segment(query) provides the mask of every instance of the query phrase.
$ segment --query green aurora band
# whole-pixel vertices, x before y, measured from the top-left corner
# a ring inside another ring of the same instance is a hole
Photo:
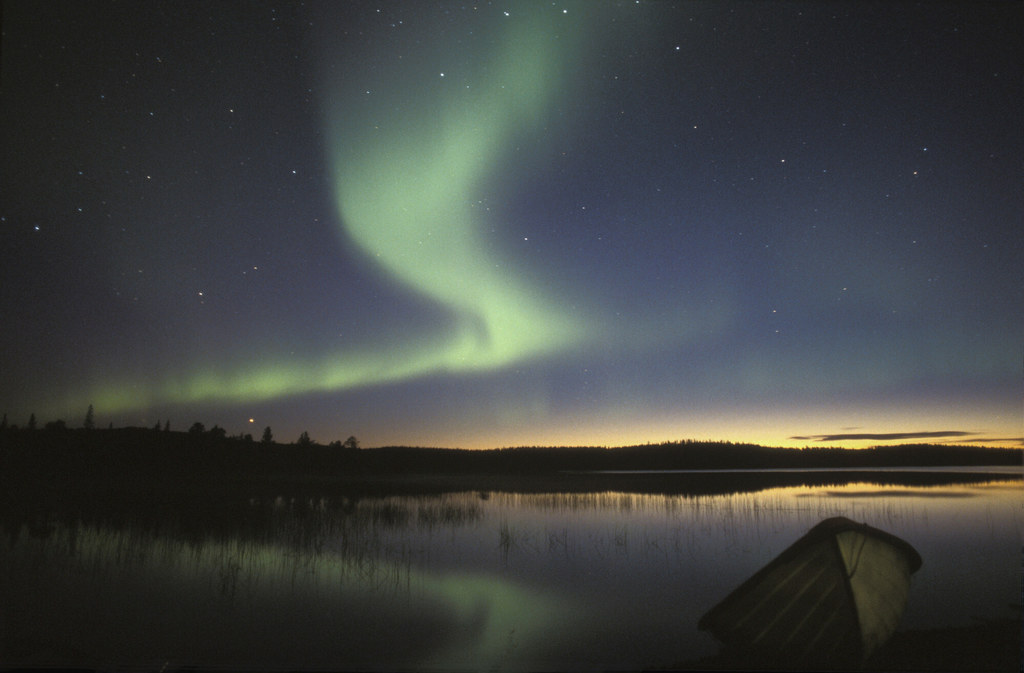
[[[106,385],[64,403],[69,410],[79,407],[83,398],[107,412],[144,409],[153,405],[198,402],[248,403],[307,393],[347,390],[367,385],[392,383],[432,374],[491,371],[530,359],[562,352],[600,331],[567,305],[553,300],[489,248],[481,233],[488,221],[474,203],[482,182],[503,169],[520,142],[529,144],[531,131],[542,130],[545,114],[557,94],[565,95],[564,73],[584,42],[580,24],[559,26],[548,11],[532,17],[520,16],[508,22],[469,67],[465,53],[452,53],[450,62],[471,70],[444,77],[429,64],[444,60],[450,45],[439,26],[436,40],[418,58],[392,59],[392,68],[361,55],[371,66],[351,79],[379,81],[386,94],[363,97],[337,83],[326,82],[326,120],[330,162],[343,240],[353,243],[392,278],[435,303],[454,318],[449,326],[435,334],[411,335],[400,348],[357,347],[311,359],[262,361],[258,367],[221,371],[209,367],[158,382]]]
[[[338,208],[346,235],[393,277],[449,310],[455,317],[456,331],[441,347],[407,353],[411,372],[492,370],[529,357],[559,351],[582,339],[588,330],[579,321],[566,319],[567,312],[490,252],[481,234],[487,219],[474,206],[483,181],[504,166],[502,161],[518,134],[538,123],[559,87],[565,47],[548,24],[524,22],[508,34],[491,59],[482,59],[472,75],[463,74],[458,82],[447,82],[437,73],[411,72],[426,83],[396,79],[403,87],[397,96],[385,94],[386,103],[352,119],[344,113],[332,115],[345,129],[333,128],[332,160]]]

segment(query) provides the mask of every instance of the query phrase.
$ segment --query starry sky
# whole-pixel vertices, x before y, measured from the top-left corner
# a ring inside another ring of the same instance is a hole
[[[356,435],[364,446],[405,445],[481,448],[527,445],[617,445],[685,439],[746,441],[775,446],[862,446],[913,441],[1021,445],[1024,441],[1024,234],[1024,41],[1024,8],[1020,3],[505,1],[485,2],[5,2],[0,87],[0,409],[14,424],[60,418],[77,427],[93,403],[98,425],[206,424],[292,442],[304,430],[321,443]]]

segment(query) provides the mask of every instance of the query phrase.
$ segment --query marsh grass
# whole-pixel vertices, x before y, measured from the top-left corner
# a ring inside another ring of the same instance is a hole
[[[506,519],[502,519],[498,526],[498,547],[501,553],[501,560],[507,564],[511,555],[520,552],[535,554],[540,552],[540,545],[537,544],[535,531],[511,523]]]

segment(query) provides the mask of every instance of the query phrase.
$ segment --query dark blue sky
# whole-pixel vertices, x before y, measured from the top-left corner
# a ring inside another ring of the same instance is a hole
[[[91,402],[101,424],[189,426],[195,420],[257,435],[268,424],[285,441],[305,430],[323,443],[355,434],[366,445],[402,444],[482,447],[530,444],[618,444],[688,438],[856,446],[915,439],[1021,444],[1024,277],[1020,270],[1024,193],[1022,9],[1020,3],[711,2],[251,3],[4,3],[0,199],[2,350],[0,410],[21,425],[31,413],[77,425]]]

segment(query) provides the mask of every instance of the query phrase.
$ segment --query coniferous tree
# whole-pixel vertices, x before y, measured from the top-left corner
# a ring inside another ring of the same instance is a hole
[[[169,419],[165,421],[163,429],[164,432],[169,432],[170,429],[169,424]]]
[[[28,426],[27,426],[29,430],[36,430],[36,417],[33,411],[30,415],[28,422]]]
[[[85,418],[83,422],[83,427],[88,430],[91,430],[95,428],[94,409],[92,403],[88,407]]]
[[[313,442],[309,435],[307,431],[303,431],[300,436],[297,442],[299,446],[312,446]]]
[[[273,437],[270,426],[267,426],[264,431],[262,435],[261,442],[264,444],[269,444],[273,442]]]
[[[6,415],[6,411],[3,415],[2,421],[0,421],[0,431],[5,430],[8,428],[7,414]]]

